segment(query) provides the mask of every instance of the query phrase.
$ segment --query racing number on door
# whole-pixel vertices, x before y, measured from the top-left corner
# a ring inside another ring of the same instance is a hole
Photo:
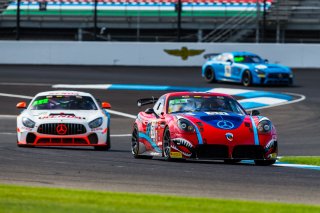
[[[150,138],[152,138],[155,142],[156,136],[156,126],[157,122],[156,121],[152,121],[151,124],[150,134]]]
[[[231,66],[230,65],[226,65],[225,68],[225,77],[231,77]]]
[[[152,121],[148,123],[147,128],[147,132],[146,132],[149,137],[154,141],[156,141],[157,136],[157,132],[156,130],[157,126],[157,122],[156,121]]]

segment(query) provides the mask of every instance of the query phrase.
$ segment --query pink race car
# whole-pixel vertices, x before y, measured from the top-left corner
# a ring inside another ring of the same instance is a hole
[[[234,163],[249,159],[254,161],[256,165],[270,165],[275,163],[278,151],[277,144],[277,136],[276,129],[268,118],[259,115],[259,111],[253,110],[249,115],[234,98],[228,95],[215,93],[195,92],[175,92],[165,94],[158,99],[152,98],[142,99],[138,100],[138,106],[150,104],[154,104],[154,108],[149,108],[144,111],[139,113],[133,127],[132,140],[132,153],[135,158],[151,158],[154,156],[163,156],[166,160],[179,159],[211,159],[224,160],[229,163]]]

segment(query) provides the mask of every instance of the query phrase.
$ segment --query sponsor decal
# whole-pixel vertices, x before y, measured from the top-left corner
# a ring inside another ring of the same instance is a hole
[[[165,52],[170,55],[174,56],[181,57],[182,60],[186,60],[189,58],[187,57],[196,56],[201,54],[206,50],[202,49],[188,49],[187,47],[183,47],[180,49],[174,49],[168,50],[170,49],[164,49],[164,53]]]
[[[51,115],[39,117],[39,119],[54,119],[58,118],[73,119],[86,119],[84,118],[73,115],[62,114],[58,114],[56,115]]]
[[[182,153],[178,152],[172,152],[171,150],[170,155],[170,157],[173,158],[182,158]]]
[[[229,115],[229,113],[225,112],[204,112],[208,115]]]

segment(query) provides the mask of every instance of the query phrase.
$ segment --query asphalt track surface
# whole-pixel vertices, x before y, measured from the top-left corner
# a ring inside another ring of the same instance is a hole
[[[112,149],[107,152],[94,151],[90,148],[20,148],[16,147],[15,118],[0,116],[0,183],[9,183],[46,186],[53,187],[65,187],[114,191],[141,192],[150,193],[225,198],[320,204],[320,172],[313,170],[278,167],[273,166],[265,167],[243,164],[228,165],[218,161],[204,161],[166,162],[159,157],[152,160],[135,159],[131,156],[130,147],[130,137],[112,137]],[[221,83],[215,84],[206,84],[200,76],[200,68],[112,67],[70,66],[17,66],[1,65],[0,70],[0,93],[14,94],[32,96],[41,91],[51,90],[51,84],[139,84],[180,86],[242,88],[242,85]],[[252,89],[295,93],[306,95],[306,100],[298,103],[260,110],[262,114],[270,118],[277,128],[279,136],[279,143],[280,155],[320,155],[320,83],[320,70],[295,70],[295,85],[290,87],[252,87]],[[143,97],[158,96],[164,93],[160,91],[127,91],[87,90],[102,100],[110,102],[115,110],[135,115],[140,110],[136,106],[136,99]],[[111,115],[111,135],[131,133],[133,119],[119,116]],[[16,115],[20,112],[15,107],[17,102],[24,99],[0,96],[0,115]]]

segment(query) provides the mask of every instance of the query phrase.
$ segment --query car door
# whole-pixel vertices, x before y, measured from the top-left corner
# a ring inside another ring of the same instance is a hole
[[[232,54],[228,53],[224,53],[217,57],[218,64],[217,66],[218,78],[216,79],[221,80],[227,80],[227,81],[231,79],[232,75],[232,63],[229,62],[232,61]]]
[[[223,54],[219,55],[218,55],[215,59],[214,63],[212,65],[214,69],[217,81],[218,80],[220,80],[224,78],[224,70],[225,62],[223,56]]]
[[[162,96],[156,103],[153,108],[155,114],[153,119],[149,120],[147,131],[151,139],[155,144],[158,148],[157,150],[162,150],[162,144],[163,128],[165,121],[164,116],[161,114],[165,111],[164,109],[166,96]]]

